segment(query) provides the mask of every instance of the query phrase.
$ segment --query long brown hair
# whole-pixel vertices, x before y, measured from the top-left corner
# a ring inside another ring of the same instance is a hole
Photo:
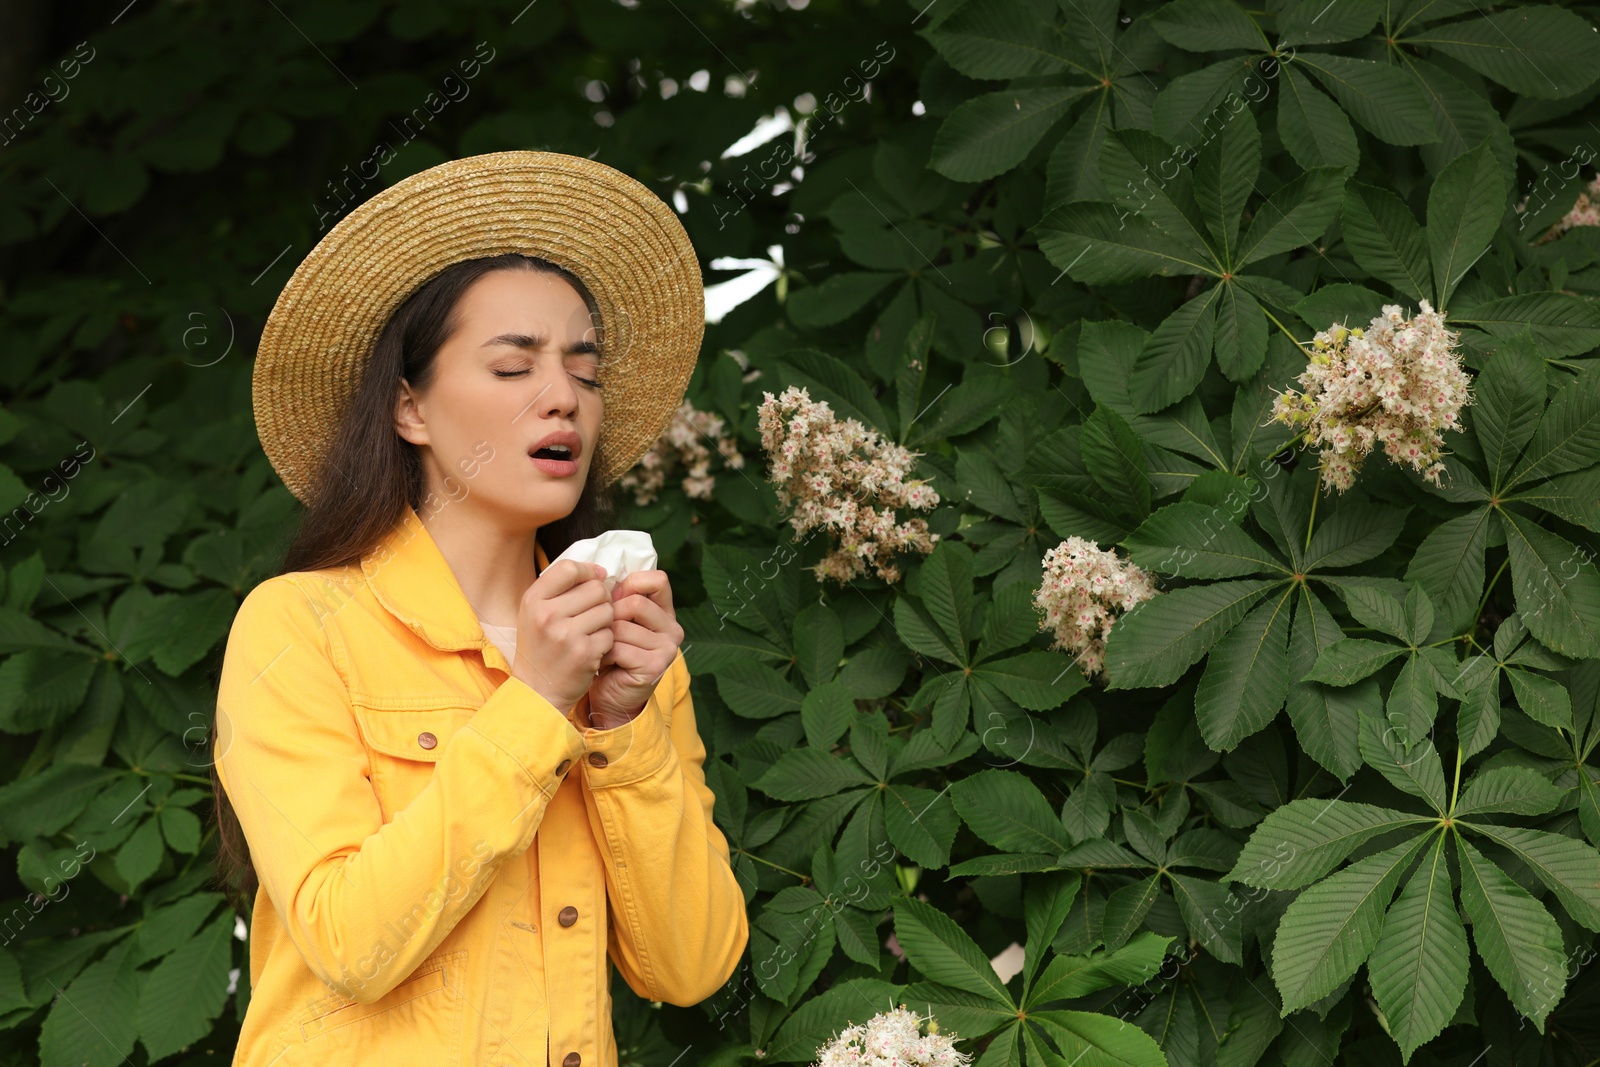
[[[418,391],[426,390],[435,376],[435,354],[455,329],[458,301],[473,283],[488,273],[503,270],[535,270],[560,275],[580,294],[598,325],[598,308],[592,294],[574,274],[546,260],[516,253],[463,261],[446,269],[415,290],[387,321],[341,424],[278,574],[355,565],[402,520],[405,507],[421,510],[425,485],[418,447],[404,440],[394,427],[394,405],[402,376]],[[217,882],[235,908],[248,910],[259,884],[243,833],[212,760],[211,771],[218,838]],[[616,489],[599,483],[593,463],[584,489],[571,514],[540,527],[538,541],[551,559],[578,540],[606,532],[617,509]]]

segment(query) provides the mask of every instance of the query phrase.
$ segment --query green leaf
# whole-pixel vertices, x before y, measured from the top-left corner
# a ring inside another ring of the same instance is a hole
[[[1400,637],[1412,646],[1421,646],[1430,634],[1434,624],[1434,610],[1431,602],[1426,593],[1420,585],[1412,584],[1403,604],[1404,631]]]
[[[960,652],[964,659],[972,639],[972,619],[974,603],[972,576],[972,552],[962,544],[943,541],[929,555],[921,568],[919,589],[923,605],[936,624],[940,627],[949,645]]]
[[[1119,950],[1142,925],[1152,906],[1161,895],[1161,875],[1154,874],[1138,882],[1120,888],[1111,893],[1104,907],[1102,933],[1106,949]]]
[[[1538,815],[1547,813],[1559,806],[1567,791],[1530,768],[1511,766],[1483,769],[1467,782],[1453,815],[1459,817],[1482,813],[1500,813],[1522,815]]]
[[[1067,114],[1073,105],[1097,87],[1030,87],[985,94],[963,102],[945,119],[936,136],[928,166],[944,176],[959,181],[983,181],[1010,170],[1025,159],[1048,131]]]
[[[1268,342],[1267,320],[1264,311],[1254,297],[1241,284],[1225,283],[1220,287],[1214,343],[1217,364],[1229,381],[1246,382],[1256,374],[1266,357]]]
[[[1409,509],[1383,507],[1371,504],[1342,507],[1318,526],[1306,551],[1305,571],[1324,570],[1348,566],[1375,558],[1388,549],[1401,534]]]
[[[1561,475],[1527,489],[1518,491],[1502,499],[1521,501],[1552,513],[1565,520],[1592,530],[1600,530],[1600,466]]]
[[[1100,405],[1084,420],[1080,433],[1080,446],[1083,463],[1096,484],[1109,500],[1115,503],[1122,513],[1142,518],[1150,512],[1151,485],[1143,444],[1125,419],[1109,408]]]
[[[165,853],[157,818],[151,817],[142,821],[129,838],[117,851],[115,859],[116,871],[133,887],[137,887],[156,872]]]
[[[1228,751],[1270,723],[1282,707],[1290,684],[1288,669],[1288,645],[1292,587],[1274,599],[1263,602],[1214,646],[1196,692],[1196,717],[1203,737],[1214,751]]]
[[[1380,314],[1383,305],[1392,301],[1367,287],[1346,282],[1337,282],[1323,285],[1290,306],[1305,321],[1321,328],[1334,325],[1361,326]],[[1348,217],[1344,225],[1349,226]]]
[[[1115,284],[1137,280],[1153,275],[1165,276],[1214,273],[1215,266],[1176,252],[1169,236],[1139,215],[1114,204],[1084,201],[1066,204],[1047,213],[1035,228],[1040,248],[1052,264],[1078,282],[1086,284]]]
[[[831,795],[848,788],[874,784],[875,780],[864,771],[853,758],[837,757],[817,749],[803,747],[786,751],[751,786],[777,799],[791,801],[814,799]]]
[[[1547,647],[1572,658],[1600,658],[1600,574],[1580,549],[1510,510],[1501,509],[1518,612],[1530,632]]]
[[[1099,164],[1101,178],[1113,201],[1123,208],[1149,220],[1156,228],[1164,232],[1181,253],[1203,261],[1213,258],[1207,239],[1200,206],[1196,202],[1189,173],[1180,166],[1170,177],[1165,170],[1180,153],[1170,144],[1144,129],[1109,132],[1102,147]]]
[[[1030,651],[1001,660],[993,660],[972,668],[972,676],[994,686],[1019,705],[1031,711],[1047,712],[1060,707],[1076,693],[1087,686],[1088,682],[1074,660],[1061,653],[1046,651]]]
[[[1282,1013],[1285,1017],[1326,997],[1353,975],[1377,945],[1385,913],[1405,871],[1430,838],[1426,833],[1367,858],[1304,890],[1285,911],[1273,942],[1273,978],[1283,999]]]
[[[1026,937],[1023,971],[1023,989],[1030,987],[1046,950],[1054,940],[1078,895],[1083,883],[1081,876],[1062,872],[1027,880],[1023,888]]]
[[[951,796],[957,811],[980,839],[995,847],[1014,852],[1040,852],[1058,855],[1073,845],[1060,820],[1037,786],[1024,775],[1014,771],[989,769],[959,780],[951,788]]]
[[[1567,978],[1567,966],[1561,931],[1547,910],[1517,883],[1458,835],[1457,840],[1461,874],[1461,904],[1472,927],[1472,939],[1488,970],[1512,1000],[1513,1005],[1543,1033],[1545,1019],[1564,994]]]
[[[1538,347],[1537,354],[1545,359],[1586,353],[1600,344],[1600,312],[1592,298],[1554,292],[1519,293],[1473,306],[1464,311],[1458,309],[1454,317],[1458,323],[1474,325],[1496,337],[1514,341],[1530,334]]]
[[[57,726],[82,704],[96,666],[95,661],[83,653],[30,649],[7,657],[0,665],[0,732],[26,734]]]
[[[1010,1006],[1014,1003],[985,954],[950,918],[930,905],[913,898],[901,897],[893,902],[895,937],[910,963],[929,980],[978,994],[1001,1005]]]
[[[1141,1029],[1119,1018],[1098,1012],[1078,1011],[1042,1011],[1030,1017],[1039,1030],[1049,1035],[1062,1052],[1061,1063],[1082,1067],[1167,1067],[1167,1060],[1154,1040]]]
[[[1360,585],[1344,587],[1340,590],[1353,617],[1362,624],[1397,638],[1401,637],[1406,625],[1405,611],[1401,602],[1382,589]]]
[[[0,787],[0,836],[12,840],[55,834],[70,824],[108,783],[123,777],[124,773],[110,767],[86,767],[74,764],[57,764],[30,776],[11,781]],[[130,802],[143,788],[130,782],[125,786]]]
[[[831,681],[838,669],[838,662],[845,657],[845,632],[832,608],[821,603],[805,606],[795,618],[795,656],[808,686],[812,688]]]
[[[1297,799],[1269,813],[1254,831],[1225,881],[1236,881],[1269,889],[1295,889],[1306,885],[1328,873],[1362,844],[1384,834],[1431,821],[1423,817],[1391,809],[1335,799]]]
[[[1428,299],[1432,292],[1431,274],[1428,262],[1426,236],[1407,206],[1390,191],[1350,181],[1345,187],[1341,218],[1346,247],[1357,263],[1372,276],[1386,282],[1414,300]]]
[[[1407,648],[1387,643],[1358,638],[1345,638],[1331,644],[1320,653],[1312,670],[1303,680],[1321,682],[1337,686],[1350,685],[1380,669],[1398,656],[1407,653]]]
[[[1294,68],[1286,66],[1283,70],[1278,110],[1278,137],[1298,165],[1305,170],[1325,166],[1353,168],[1359,163],[1360,155],[1355,133],[1343,110]]]
[[[1485,579],[1485,550],[1488,526],[1493,512],[1488,508],[1480,508],[1440,523],[1427,534],[1413,556],[1405,574],[1405,580],[1425,590],[1436,605],[1443,623],[1454,633],[1460,633],[1472,622]]]
[[[1408,1061],[1415,1050],[1441,1032],[1450,1021],[1465,993],[1469,964],[1467,938],[1452,897],[1450,872],[1445,855],[1446,836],[1441,834],[1383,921],[1383,934],[1371,956],[1369,972],[1374,995],[1387,1020],[1389,1032],[1400,1046],[1403,1060]]]
[[[1551,401],[1508,484],[1514,485],[1593,465],[1600,456],[1600,371],[1590,371],[1581,375],[1561,389]]]
[[[1130,398],[1135,411],[1145,413],[1161,410],[1193,392],[1199,384],[1209,366],[1215,331],[1217,288],[1212,288],[1186,302],[1164,320],[1149,337],[1135,362],[1129,383]]]
[[[1550,99],[1571,96],[1589,86],[1600,72],[1600,43],[1595,40],[1594,29],[1587,21],[1555,5],[1516,7],[1476,19],[1435,27],[1405,43],[1434,47],[1520,95]]]
[[[1000,654],[1027,644],[1040,629],[1039,615],[1034,603],[1036,589],[1023,582],[1014,582],[996,590],[985,612],[975,659],[978,663],[989,660]]]
[[[1438,714],[1438,692],[1433,681],[1432,673],[1424,667],[1422,656],[1409,656],[1394,681],[1385,705],[1385,715],[1407,745],[1418,744],[1429,735]]]
[[[1151,16],[1151,27],[1171,44],[1191,52],[1238,49],[1260,52],[1269,49],[1266,37],[1248,14],[1231,0],[1173,0],[1156,8]]]
[[[1470,417],[1488,469],[1490,486],[1498,490],[1504,487],[1514,463],[1535,432],[1544,404],[1545,392],[1543,363],[1532,345],[1504,345],[1492,354],[1474,380],[1475,402],[1470,409]]]
[[[1407,747],[1395,729],[1373,714],[1361,715],[1359,731],[1360,748],[1364,760],[1396,788],[1426,801],[1441,815],[1445,814],[1448,802],[1443,769],[1438,752],[1429,741]]]
[[[762,664],[745,661],[727,665],[715,673],[718,692],[731,710],[742,717],[762,719],[771,718],[800,710],[803,696],[791,683],[775,670]]]
[[[37,1038],[41,1067],[110,1067],[124,1063],[133,1052],[137,1034],[136,1017],[143,977],[131,965],[133,938],[125,938],[111,948],[100,960],[88,966],[55,998]]]
[[[884,791],[885,826],[890,842],[914,862],[930,870],[949,866],[951,845],[959,828],[959,821],[948,796],[928,789],[895,784]]]
[[[1106,641],[1106,667],[1109,689],[1152,687],[1172,684],[1246,614],[1275,583],[1268,581],[1231,581],[1173,590],[1139,604],[1116,622]]]
[[[137,1030],[151,1060],[161,1059],[206,1036],[227,1000],[228,971],[233,961],[234,913],[229,910],[155,967],[146,980],[138,1002]]]
[[[1058,955],[1053,957],[1026,998],[1026,1005],[1030,1012],[1037,1006],[1060,1000],[1075,999],[1114,985],[1137,985],[1149,980],[1160,968],[1167,948],[1173,939],[1146,931],[1137,935],[1120,948],[1086,956]]]
[[[1413,78],[1394,65],[1324,53],[1301,53],[1295,61],[1312,73],[1355,121],[1381,140],[1396,145],[1417,145],[1438,141],[1429,104]]]
[[[766,1061],[807,1063],[815,1059],[817,1049],[848,1025],[867,1022],[873,1015],[886,1009],[902,991],[901,987],[873,978],[852,978],[835,985],[812,999],[805,1000],[783,1024],[766,1047]]]
[[[1060,72],[1078,64],[1059,48],[1051,30],[1041,24],[1028,5],[1018,0],[993,0],[993,2],[963,7],[933,30],[924,34],[952,67],[971,78],[984,79],[1002,79]]]
[[[1431,186],[1427,209],[1427,233],[1438,307],[1443,308],[1461,280],[1487,247],[1504,212],[1507,191],[1498,161],[1485,141],[1476,148],[1458,157],[1444,168]]]
[[[1475,823],[1459,823],[1462,827],[1487,837],[1506,848],[1554,892],[1572,918],[1589,930],[1600,932],[1600,852],[1583,842],[1562,835],[1517,827]]]
[[[894,601],[893,612],[895,631],[902,641],[915,652],[965,668],[967,661],[967,647],[953,645],[942,628],[936,623],[927,609],[911,597],[901,596]]]
[[[1501,723],[1501,710],[1499,694],[1500,670],[1491,667],[1477,685],[1468,690],[1458,712],[1457,731],[1464,758],[1469,758],[1486,748],[1498,734]]]
[[[1237,265],[1242,265],[1316,242],[1338,214],[1345,180],[1345,171],[1338,167],[1324,167],[1307,171],[1278,189],[1256,212],[1242,241]]]
[[[193,854],[197,852],[200,844],[202,830],[199,818],[189,809],[169,805],[161,809],[158,816],[163,836],[170,847],[177,851]]]
[[[1157,510],[1122,542],[1131,560],[1142,567],[1172,577],[1216,579],[1253,574],[1289,574],[1284,564],[1228,519],[1227,513],[1221,509],[1197,503],[1177,502]]]
[[[1357,743],[1357,718],[1359,708],[1377,703],[1377,683],[1370,679],[1345,688],[1329,687],[1317,682],[1293,681],[1287,694],[1286,710],[1304,752],[1342,780],[1347,779],[1362,765]],[[1290,679],[1298,679],[1311,670],[1320,650],[1342,638],[1342,630],[1315,594],[1302,584],[1290,635],[1289,658]]]
[[[1238,237],[1241,218],[1249,195],[1255,188],[1261,165],[1261,145],[1259,132],[1253,113],[1246,107],[1222,128],[1221,133],[1201,150],[1195,164],[1194,193],[1207,229],[1221,251],[1220,262],[1230,262]]]
[[[888,286],[900,278],[899,274],[877,271],[848,271],[830,275],[816,285],[790,291],[787,306],[790,318],[798,325],[814,329],[829,326],[845,320],[865,306]]]
[[[825,752],[844,734],[856,712],[855,700],[848,688],[841,681],[833,681],[808,692],[803,699],[801,715],[808,745],[815,750]]]
[[[1530,718],[1544,725],[1564,730],[1570,733],[1574,730],[1571,700],[1567,690],[1556,680],[1530,671],[1509,669],[1506,673],[1520,709]]]
[[[1226,887],[1213,881],[1169,872],[1174,897],[1186,928],[1214,956],[1226,962],[1242,964],[1242,908],[1237,906],[1235,899]]]
[[[1277,26],[1280,45],[1328,44],[1346,41],[1361,37],[1378,21],[1385,7],[1379,0],[1287,0],[1280,5]]]

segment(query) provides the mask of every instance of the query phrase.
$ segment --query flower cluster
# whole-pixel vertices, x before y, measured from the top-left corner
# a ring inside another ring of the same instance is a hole
[[[715,478],[709,473],[712,454],[703,442],[710,439],[730,469],[742,469],[745,457],[738,451],[734,440],[723,432],[724,420],[713,413],[697,410],[686,400],[680,405],[672,420],[649,451],[620,480],[620,488],[634,491],[636,503],[641,507],[656,500],[669,475],[684,471],[682,487],[689,498],[711,499]]]
[[[954,1035],[940,1034],[932,1015],[925,1019],[901,1005],[876,1015],[866,1023],[848,1026],[819,1050],[813,1067],[957,1067],[970,1063],[971,1055],[955,1051],[953,1045]],[[928,1023],[928,1034],[921,1033],[921,1023]]]
[[[1105,640],[1118,614],[1158,594],[1150,573],[1081,537],[1070,537],[1044,555],[1043,580],[1032,601],[1042,616],[1040,630],[1053,630],[1055,638],[1050,647],[1074,653],[1085,676],[1092,677],[1103,669]]]
[[[1306,391],[1287,390],[1276,397],[1271,418],[1304,432],[1306,446],[1319,448],[1323,484],[1342,492],[1350,487],[1367,454],[1378,444],[1393,463],[1412,467],[1436,485],[1444,471],[1442,431],[1463,429],[1458,414],[1471,401],[1470,380],[1456,351],[1457,334],[1444,327],[1444,317],[1423,300],[1414,319],[1402,319],[1399,305],[1387,305],[1365,330],[1337,325],[1315,335],[1310,365],[1296,378]]]
[[[1576,227],[1587,227],[1600,226],[1600,171],[1579,194],[1574,205],[1537,243],[1548,241]]]
[[[813,569],[817,576],[844,583],[863,573],[870,562],[879,578],[890,583],[899,580],[900,570],[888,561],[896,551],[931,552],[938,538],[919,517],[899,523],[895,508],[927,509],[939,504],[939,495],[923,480],[906,480],[918,455],[882,438],[856,419],[837,419],[826,402],[812,401],[807,389],[790,386],[779,397],[765,391],[759,411],[760,439],[772,462],[767,476],[783,505],[793,509],[789,522],[799,535],[818,528],[836,533],[838,546]]]

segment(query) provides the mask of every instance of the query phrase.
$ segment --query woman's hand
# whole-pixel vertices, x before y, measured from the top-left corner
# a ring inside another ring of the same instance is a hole
[[[565,714],[583,698],[613,643],[614,606],[602,580],[606,570],[598,564],[563,559],[549,566],[525,591],[519,604],[516,658],[511,673]]]
[[[662,569],[635,571],[616,584],[612,592],[614,619],[612,626],[613,644],[602,658],[599,671],[589,688],[589,720],[593,728],[608,729],[625,724],[642,711],[655,687],[674,660],[685,633],[676,620],[668,577]]]

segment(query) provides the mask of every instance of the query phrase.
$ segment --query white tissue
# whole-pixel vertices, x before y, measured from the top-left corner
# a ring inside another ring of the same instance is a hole
[[[552,563],[565,559],[597,563],[608,571],[603,583],[609,591],[632,571],[654,569],[657,564],[657,555],[648,532],[636,530],[612,530],[593,538],[578,540],[557,556]]]

